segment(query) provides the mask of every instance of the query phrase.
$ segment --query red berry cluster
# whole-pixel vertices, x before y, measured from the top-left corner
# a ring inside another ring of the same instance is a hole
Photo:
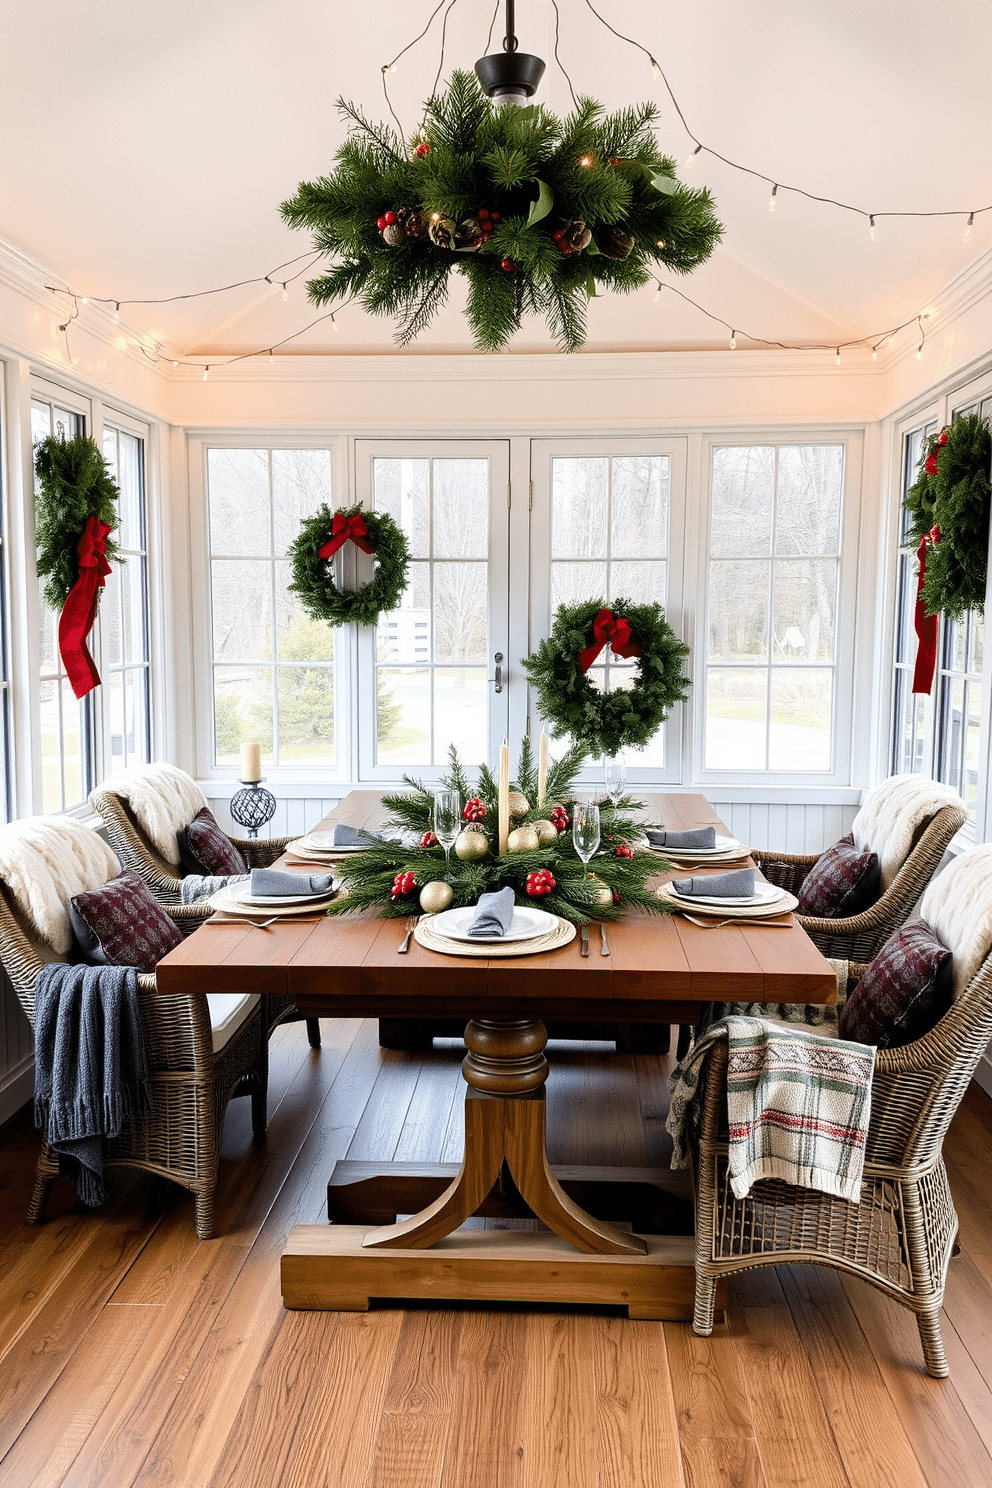
[[[632,847],[626,844],[620,844],[615,850],[615,857],[629,859],[634,857],[634,851]]]
[[[528,873],[526,880],[526,892],[528,896],[535,897],[547,896],[556,886],[556,882],[550,871],[546,869],[542,869],[535,872]]]
[[[422,848],[429,848],[437,845],[438,839],[433,831],[426,831],[421,838],[419,845]]]
[[[501,267],[504,272],[511,273],[515,271],[517,267],[517,262],[509,258],[503,258],[501,261]]]
[[[948,434],[946,429],[941,432],[934,448],[927,458],[925,465],[925,473],[931,476],[937,474],[938,464],[938,448],[946,445],[948,441]]]
[[[569,814],[565,808],[561,806],[555,806],[550,813],[550,820],[559,834],[566,832],[571,823],[571,819]]]
[[[483,802],[478,798],[471,798],[466,803],[463,810],[463,816],[466,821],[477,822],[484,820],[487,814],[487,810]]]
[[[401,872],[394,877],[391,895],[393,901],[411,894],[417,886],[414,872]]]
[[[482,243],[488,242],[501,219],[499,212],[489,210],[485,208],[479,208],[476,214],[482,229]]]
[[[571,256],[575,251],[566,240],[564,229],[557,229],[552,234],[552,239],[561,255],[565,257]]]
[[[424,141],[417,145],[414,151],[414,155],[417,157],[423,157],[430,153],[431,147],[429,143]]]
[[[391,211],[387,211],[377,219],[377,227],[381,232],[386,226],[393,225],[396,221],[396,217],[395,213]]]

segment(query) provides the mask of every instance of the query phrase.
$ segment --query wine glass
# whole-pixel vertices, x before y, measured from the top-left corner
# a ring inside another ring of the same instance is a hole
[[[580,801],[573,804],[572,832],[574,848],[585,866],[600,845],[600,814],[598,804],[594,801]]]
[[[462,826],[460,792],[454,789],[440,789],[434,792],[433,823],[434,834],[446,853],[446,874],[450,869],[450,851],[459,834]]]
[[[615,808],[624,794],[626,783],[626,763],[623,755],[604,756],[604,773],[606,794]]]

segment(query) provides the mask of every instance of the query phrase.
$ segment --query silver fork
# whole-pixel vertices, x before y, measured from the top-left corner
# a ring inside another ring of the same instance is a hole
[[[205,921],[206,925],[213,924],[228,925],[235,924],[252,928],[267,929],[281,917],[277,915],[263,921],[257,921],[246,918],[213,918]]]
[[[728,919],[721,921],[699,918],[681,911],[682,917],[691,923],[703,929],[713,929],[731,925],[761,928],[792,928],[792,922],[741,918]]]
[[[607,936],[605,923],[600,922],[600,928],[602,941],[601,952],[602,957],[611,955],[610,945]]]
[[[401,954],[407,953],[409,946],[410,940],[418,922],[419,916],[413,916],[408,919],[406,933],[402,942],[398,948],[398,953]]]

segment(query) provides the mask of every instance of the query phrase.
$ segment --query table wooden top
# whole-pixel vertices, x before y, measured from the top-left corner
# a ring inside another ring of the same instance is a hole
[[[699,1004],[710,1000],[828,1003],[836,1000],[836,976],[798,924],[776,931],[745,923],[705,930],[676,915],[650,915],[639,910],[608,926],[611,956],[601,956],[598,927],[591,927],[589,958],[580,957],[580,939],[548,953],[516,958],[457,958],[429,951],[412,939],[406,956],[396,954],[406,924],[367,912],[332,919],[279,921],[267,930],[236,924],[199,929],[158,964],[158,987],[161,992],[251,991],[294,995],[302,1012],[327,1016],[406,1017],[491,1015],[671,1022],[691,1020]],[[710,824],[728,830],[701,795],[646,794],[644,820],[679,829]],[[354,791],[319,826],[326,831],[339,822],[376,828],[385,818],[379,791]]]

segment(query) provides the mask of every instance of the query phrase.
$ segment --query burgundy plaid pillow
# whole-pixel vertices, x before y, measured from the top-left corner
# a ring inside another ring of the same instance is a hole
[[[929,1032],[950,1008],[953,998],[952,953],[939,941],[928,924],[922,920],[901,927],[889,937],[848,998],[841,1017],[839,1028],[840,1037],[884,1048],[902,1047]]]
[[[859,914],[871,906],[878,898],[880,887],[880,868],[877,855],[871,851],[859,852],[853,841],[853,836],[848,835],[821,855],[805,877],[798,893],[798,909],[801,914],[822,918],[846,918]]]
[[[126,870],[108,883],[95,890],[77,895],[70,900],[69,915],[74,935],[87,961],[99,965],[132,966],[143,972],[152,972],[159,960],[181,942],[181,935],[175,924],[153,898],[147,885],[133,873]]]
[[[249,871],[243,856],[219,826],[209,809],[204,806],[186,829],[177,834],[181,864],[185,874],[210,875],[227,875],[244,874]]]

